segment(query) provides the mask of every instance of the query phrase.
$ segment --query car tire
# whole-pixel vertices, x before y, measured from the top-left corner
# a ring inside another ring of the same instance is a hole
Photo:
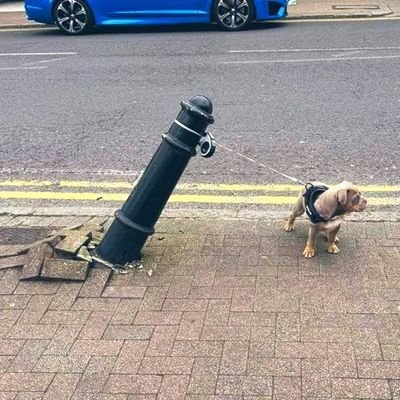
[[[91,11],[87,5],[83,0],[57,0],[54,6],[53,14],[55,23],[62,32],[69,35],[80,35],[88,33],[91,29],[93,25],[93,19]]]
[[[254,19],[254,6],[251,0],[215,0],[213,4],[213,16],[218,25],[223,29],[229,31],[238,31],[247,29]]]

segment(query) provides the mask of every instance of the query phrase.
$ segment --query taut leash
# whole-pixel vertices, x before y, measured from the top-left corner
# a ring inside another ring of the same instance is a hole
[[[257,165],[267,169],[290,180],[295,183],[306,187],[307,184],[299,179],[288,175],[281,172],[271,167],[257,161],[234,150],[226,146],[217,143],[213,135],[208,132],[204,136],[186,127],[182,124],[175,121],[178,125],[182,126],[187,130],[194,133],[200,137],[199,147],[201,156],[206,158],[211,157],[214,153],[217,147],[219,147]]]
[[[295,183],[301,185],[306,186],[306,183],[297,178],[290,176],[279,171],[271,167],[257,161],[251,158],[231,149],[217,142],[216,146],[221,148],[227,151],[235,154],[240,157],[249,161],[257,165],[267,169],[290,180]]]

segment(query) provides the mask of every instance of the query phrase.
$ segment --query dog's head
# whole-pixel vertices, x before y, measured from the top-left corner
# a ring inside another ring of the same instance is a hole
[[[367,199],[363,197],[360,191],[356,186],[349,182],[344,181],[338,185],[331,187],[318,198],[315,204],[316,209],[322,217],[328,220],[335,216],[347,214],[353,212],[360,212],[366,209]]]
[[[362,195],[358,188],[354,185],[348,182],[343,182],[337,186],[337,195],[339,204],[343,206],[345,213],[356,212],[360,212],[365,210],[367,203],[367,199],[364,197]]]

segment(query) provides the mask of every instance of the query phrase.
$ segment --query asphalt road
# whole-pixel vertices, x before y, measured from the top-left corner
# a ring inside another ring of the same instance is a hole
[[[304,180],[316,179],[329,182],[347,180],[367,184],[397,184],[400,165],[400,25],[398,21],[350,21],[344,22],[283,23],[261,24],[246,32],[234,33],[219,32],[215,27],[182,27],[178,28],[100,31],[88,36],[69,38],[54,30],[0,32],[0,170],[2,180],[22,176],[26,179],[65,176],[86,180],[102,171],[109,175],[134,175],[145,167],[161,140],[161,133],[168,129],[180,109],[179,102],[197,94],[209,95],[214,104],[215,123],[211,129],[219,142],[274,167]],[[270,183],[287,181],[281,177],[221,150],[211,159],[194,158],[185,175],[186,182]],[[55,53],[29,55],[19,53]]]

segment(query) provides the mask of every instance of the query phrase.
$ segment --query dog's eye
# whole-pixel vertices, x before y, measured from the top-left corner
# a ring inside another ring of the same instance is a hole
[[[360,195],[358,194],[356,194],[353,198],[353,202],[352,200],[353,204],[354,204],[358,203],[360,199]]]

